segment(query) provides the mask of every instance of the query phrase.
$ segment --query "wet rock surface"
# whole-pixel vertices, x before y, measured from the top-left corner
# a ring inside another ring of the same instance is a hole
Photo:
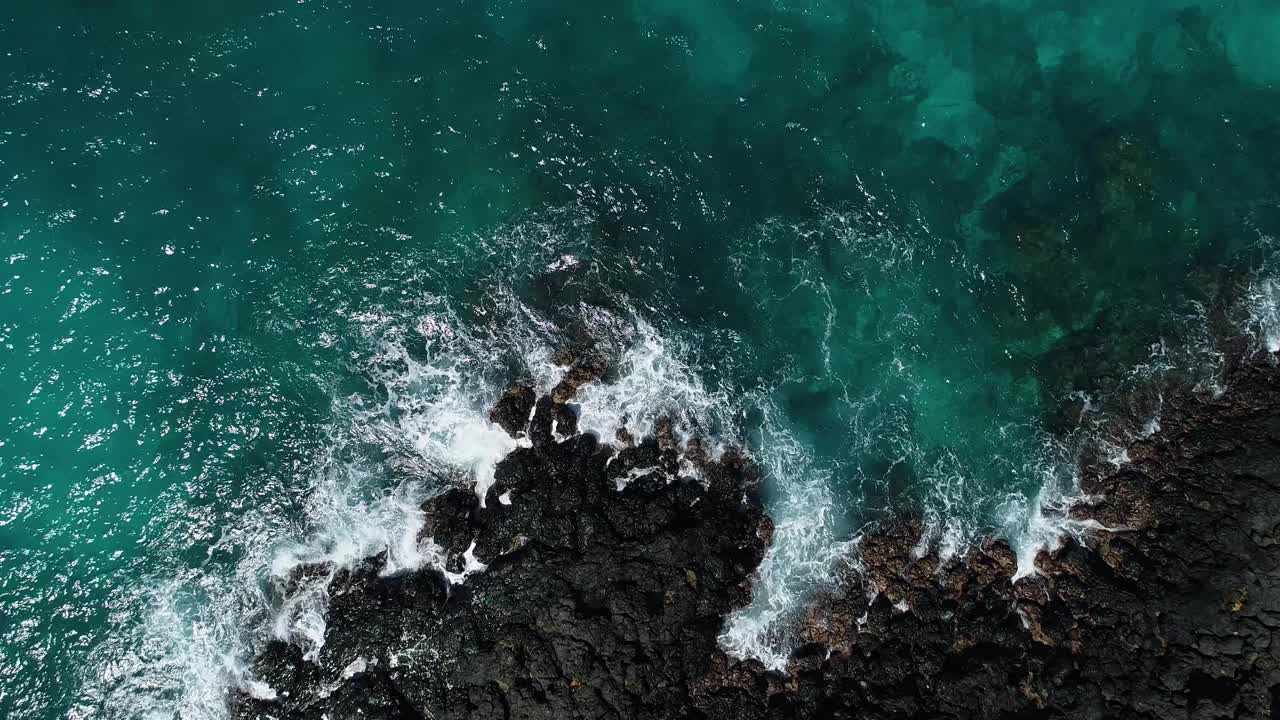
[[[509,387],[491,410],[489,417],[490,421],[500,426],[514,437],[524,430],[528,423],[537,399],[536,393],[530,385],[517,384]]]
[[[1280,372],[1267,357],[1231,369],[1226,394],[1216,398],[1183,390],[1166,398],[1159,433],[1131,445],[1125,466],[1083,466],[1085,488],[1097,499],[1075,511],[1078,520],[1105,526],[1038,557],[1039,574],[1013,581],[1018,562],[1008,544],[993,540],[956,560],[914,554],[921,525],[907,516],[865,534],[857,558],[862,565],[813,602],[800,622],[804,641],[784,674],[725,656],[715,642],[725,615],[748,600],[750,578],[771,538],[771,525],[758,499],[756,470],[735,452],[711,463],[696,443],[683,449],[685,459],[701,470],[705,484],[678,477],[668,422],[654,437],[616,451],[587,435],[565,436],[565,404],[539,399],[527,432],[533,446],[516,450],[500,464],[490,496],[509,499],[480,508],[470,490],[452,490],[427,502],[424,533],[443,549],[449,572],[463,573],[468,555],[488,566],[456,586],[434,569],[380,578],[378,557],[333,579],[324,646],[313,663],[285,642],[266,646],[253,664],[256,676],[277,692],[272,701],[234,695],[232,713],[237,718],[1010,718],[1268,718],[1280,707],[1280,570]]]
[[[803,634],[812,644],[794,655],[785,682],[723,658],[695,693],[700,717],[945,718],[1269,718],[1280,710],[1280,648],[1272,641],[1280,623],[1280,401],[1280,373],[1268,360],[1234,369],[1227,393],[1219,399],[1185,393],[1168,399],[1160,432],[1129,447],[1130,463],[1120,467],[1085,467],[1085,489],[1098,500],[1075,514],[1112,530],[1087,533],[1084,544],[1072,541],[1038,558],[1039,574],[1012,582],[1018,564],[1008,544],[994,540],[958,561],[942,563],[935,554],[916,558],[911,551],[921,531],[910,519],[885,526],[864,538],[861,554],[865,569],[813,604],[804,621]]]
[[[294,645],[270,643],[255,660],[254,673],[277,693],[271,701],[238,694],[231,702],[235,718],[661,718],[678,716],[688,703],[690,679],[703,677],[711,666],[723,615],[749,600],[749,580],[771,537],[771,525],[755,492],[758,480],[753,466],[735,452],[702,466],[703,481],[673,475],[656,438],[615,453],[588,434],[557,441],[550,428],[554,420],[563,436],[565,406],[545,397],[538,402],[527,433],[533,445],[515,450],[498,467],[486,508],[480,508],[471,489],[453,489],[426,502],[423,536],[441,547],[448,572],[463,573],[469,556],[488,566],[456,586],[432,568],[380,578],[381,558],[371,558],[362,568],[339,574],[331,584],[324,644],[312,663]]]

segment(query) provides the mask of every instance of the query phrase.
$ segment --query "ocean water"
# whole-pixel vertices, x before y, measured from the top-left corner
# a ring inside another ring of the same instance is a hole
[[[581,424],[607,437],[623,422],[638,432],[672,412],[684,436],[747,447],[762,465],[778,536],[757,580],[754,602],[725,623],[724,647],[778,665],[787,653],[786,617],[856,554],[859,529],[901,507],[919,508],[928,522],[920,544],[953,556],[987,533],[1011,538],[1030,573],[1035,549],[1076,528],[1061,521],[1081,452],[1122,464],[1124,438],[1159,428],[1159,381],[1177,376],[1219,392],[1220,338],[1244,332],[1266,350],[1280,348],[1280,281],[1270,247],[1280,221],[1280,6],[1266,0],[1137,0],[1126,2],[740,0],[732,3],[389,2],[366,4],[320,0],[201,3],[50,1],[0,9],[0,371],[0,716],[8,718],[222,718],[227,687],[269,692],[244,670],[255,643],[276,635],[312,648],[323,641],[324,593],[318,584],[284,597],[281,579],[300,561],[348,562],[386,549],[389,572],[439,563],[438,548],[416,542],[420,499],[451,484],[484,483],[512,441],[486,421],[486,409],[510,380],[555,383],[554,350],[590,336],[614,359],[610,376],[581,395]],[[1128,435],[1101,432],[1108,416],[1135,418]]]

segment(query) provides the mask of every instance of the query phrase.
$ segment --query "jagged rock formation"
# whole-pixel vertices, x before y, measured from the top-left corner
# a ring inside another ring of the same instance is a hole
[[[1129,447],[1130,462],[1121,468],[1086,466],[1085,489],[1100,499],[1077,514],[1114,530],[1090,534],[1086,547],[1073,541],[1038,558],[1039,575],[1011,582],[1017,563],[1006,543],[994,541],[952,564],[941,565],[935,555],[913,558],[911,551],[920,530],[909,521],[893,524],[869,535],[862,545],[866,573],[849,579],[839,591],[815,603],[804,624],[811,645],[796,653],[784,682],[723,658],[696,691],[700,717],[747,718],[1267,718],[1280,711],[1280,646],[1272,643],[1280,621],[1280,371],[1268,360],[1233,370],[1228,394],[1215,400],[1184,391],[1167,401],[1160,432]]]
[[[1012,582],[1016,561],[1007,544],[995,540],[949,564],[912,554],[920,528],[910,517],[887,523],[864,537],[859,550],[863,567],[813,603],[801,626],[805,640],[785,673],[768,673],[757,663],[732,661],[715,644],[724,614],[747,601],[749,579],[770,539],[771,527],[756,496],[754,467],[735,453],[710,464],[695,443],[684,458],[701,469],[707,487],[675,476],[679,464],[669,422],[659,424],[658,436],[613,455],[590,436],[575,435],[570,388],[537,401],[527,433],[533,444],[502,461],[486,509],[467,490],[451,491],[428,502],[426,534],[444,547],[457,573],[468,550],[489,568],[451,588],[432,570],[381,579],[377,560],[332,582],[327,639],[316,664],[283,642],[269,645],[254,663],[257,676],[280,693],[272,702],[236,695],[232,711],[239,718],[885,718],[1268,718],[1280,710],[1280,644],[1271,643],[1280,616],[1280,372],[1268,357],[1232,369],[1226,395],[1214,399],[1183,390],[1166,398],[1160,432],[1131,446],[1124,468],[1086,464],[1085,485],[1099,500],[1076,513],[1109,528],[1040,556],[1039,575]],[[531,392],[509,391],[494,419],[528,417]]]
[[[753,465],[732,451],[717,462],[698,462],[702,483],[677,476],[674,444],[654,438],[616,453],[589,435],[575,435],[575,416],[561,403],[540,399],[527,430],[532,446],[517,449],[500,463],[483,509],[470,489],[454,489],[427,502],[424,534],[445,549],[451,572],[463,572],[467,554],[488,566],[452,587],[434,570],[379,578],[380,557],[332,581],[325,642],[315,663],[305,661],[296,646],[272,642],[254,662],[257,676],[278,692],[275,700],[233,697],[233,715],[243,718],[663,718],[676,716],[688,701],[687,679],[703,676],[710,666],[724,614],[749,600],[749,579],[771,538],[772,526],[755,493],[758,480]],[[501,399],[494,420],[523,435],[527,428],[511,418],[529,416],[531,391],[513,389]]]

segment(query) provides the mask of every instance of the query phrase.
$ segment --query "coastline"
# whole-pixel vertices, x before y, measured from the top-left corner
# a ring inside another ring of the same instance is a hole
[[[782,674],[726,655],[716,642],[723,618],[749,598],[751,578],[771,539],[772,526],[758,495],[758,470],[736,451],[712,462],[695,442],[680,451],[667,422],[643,442],[620,435],[617,455],[578,430],[567,402],[596,369],[575,367],[551,395],[536,400],[527,387],[507,393],[492,418],[524,443],[500,463],[483,509],[470,489],[453,489],[426,502],[423,535],[443,550],[448,575],[429,569],[383,577],[377,557],[329,582],[328,630],[315,664],[283,641],[269,643],[254,663],[254,673],[271,691],[233,692],[232,713],[237,718],[606,717],[770,718],[775,717],[1137,718],[1268,717],[1280,703],[1280,648],[1272,648],[1271,632],[1280,625],[1279,551],[1280,485],[1280,374],[1271,355],[1252,355],[1226,369],[1226,390],[1220,397],[1176,387],[1164,399],[1158,431],[1130,444],[1124,465],[1083,461],[1083,488],[1095,501],[1072,510],[1073,519],[1103,527],[1037,556],[1038,574],[1014,580],[1018,562],[1007,541],[992,540],[944,563],[934,551],[916,556],[921,521],[906,515],[865,533],[858,547],[860,569],[811,602],[798,630],[805,641]]]

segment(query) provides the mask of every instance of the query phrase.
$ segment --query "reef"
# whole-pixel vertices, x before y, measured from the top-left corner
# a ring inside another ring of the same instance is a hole
[[[861,537],[855,562],[796,621],[802,643],[783,672],[728,657],[716,643],[726,615],[748,601],[751,579],[771,540],[772,526],[758,494],[758,473],[748,458],[732,450],[712,462],[696,442],[680,447],[667,421],[640,443],[623,433],[611,446],[576,430],[571,398],[596,372],[580,369],[556,393],[536,399],[531,388],[514,387],[498,403],[493,419],[525,442],[501,462],[483,508],[469,488],[452,489],[426,502],[423,537],[438,546],[447,566],[383,577],[381,557],[337,574],[331,583],[325,642],[313,660],[282,640],[268,643],[253,662],[253,674],[276,693],[234,691],[229,703],[235,718],[668,718],[750,720],[757,718],[1269,718],[1280,703],[1280,549],[1280,372],[1271,356],[1260,355],[1227,368],[1223,394],[1169,387],[1157,431],[1130,444],[1124,464],[1081,458],[1083,484],[1091,499],[1069,511],[1083,533],[1036,557],[1037,573],[1015,579],[1018,563],[1008,543],[993,539],[955,559],[915,551],[922,526],[909,513],[881,523]]]

